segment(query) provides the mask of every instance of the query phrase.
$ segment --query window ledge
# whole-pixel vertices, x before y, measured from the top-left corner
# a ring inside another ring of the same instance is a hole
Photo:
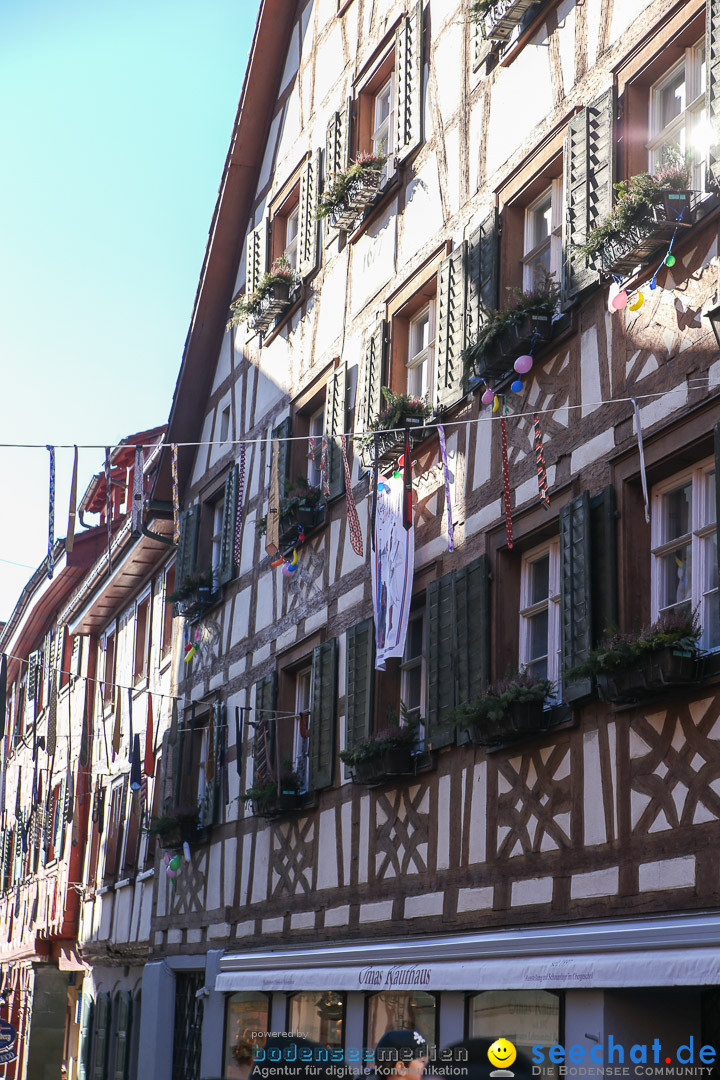
[[[114,887],[116,891],[121,889],[132,884],[132,877],[126,877],[116,882]]]
[[[108,893],[113,889],[113,885],[104,885],[96,890],[96,896],[102,896]]]
[[[537,731],[520,736],[514,739],[509,739],[505,742],[482,748],[484,752],[488,756],[507,749],[516,749],[532,740],[539,739],[557,732],[574,728],[578,726],[579,720],[569,704],[562,702],[543,709],[543,725]]]
[[[154,877],[155,872],[154,867],[151,868],[142,872],[137,875],[136,880],[139,884]]]

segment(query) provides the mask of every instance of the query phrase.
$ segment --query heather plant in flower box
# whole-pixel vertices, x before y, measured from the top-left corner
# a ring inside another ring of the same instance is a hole
[[[485,746],[500,743],[540,730],[542,726],[544,705],[553,690],[552,682],[524,670],[510,674],[489,686],[482,695],[458,707],[455,713],[455,725],[457,730],[466,732],[472,743]]]

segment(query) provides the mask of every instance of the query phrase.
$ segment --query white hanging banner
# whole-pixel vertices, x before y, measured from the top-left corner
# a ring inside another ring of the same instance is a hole
[[[372,554],[372,584],[376,650],[375,668],[385,670],[386,660],[391,657],[403,658],[412,592],[414,569],[414,526],[406,530],[403,525],[403,481],[400,476],[378,481],[375,527],[375,545]]]

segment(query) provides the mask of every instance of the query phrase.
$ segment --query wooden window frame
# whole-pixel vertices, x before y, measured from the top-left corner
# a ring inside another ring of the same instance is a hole
[[[519,288],[529,292],[525,271],[528,258],[532,253],[527,250],[528,213],[549,188],[553,194],[553,226],[550,243],[558,263],[555,283],[560,284],[563,257],[562,246],[562,226],[564,211],[564,194],[562,190],[563,164],[562,139],[554,137],[539,156],[540,160],[535,160],[499,190],[498,196],[502,207],[500,239],[499,306],[504,308],[509,290]]]
[[[382,383],[397,393],[405,393],[407,389],[407,378],[409,351],[409,338],[411,322],[425,306],[436,305],[438,268],[448,252],[448,244],[443,244],[387,302],[386,309],[390,330],[390,340],[384,376]],[[435,367],[436,333],[433,337],[433,368],[430,383],[431,389],[430,400],[435,401]]]
[[[135,686],[148,682],[149,676],[152,635],[153,591],[151,587],[137,598],[134,607],[133,647],[133,678]],[[141,626],[143,631],[143,639],[140,643],[140,632]]]
[[[101,645],[103,653],[103,680],[101,686],[102,704],[103,712],[112,707],[114,696],[114,686],[117,656],[117,624],[111,629],[107,628],[101,640]],[[108,672],[108,645],[112,641],[110,672]]]
[[[286,253],[287,241],[287,222],[293,214],[299,215],[300,185],[299,170],[290,190],[284,195],[281,204],[271,211],[270,224],[270,265]],[[299,220],[298,220],[298,230],[295,235],[295,262],[293,268],[297,274],[298,270]]]
[[[181,775],[179,791],[179,809],[183,812],[193,812],[199,807],[204,796],[206,780],[204,770],[207,761],[208,741],[212,731],[212,707],[204,703],[200,708],[196,706],[194,728],[192,724],[192,707],[186,708],[182,720],[184,728],[182,747]]]
[[[105,824],[106,834],[104,858],[103,886],[113,886],[118,879],[118,875],[121,864],[125,827],[125,821],[123,815],[122,797],[125,781],[121,778],[111,783],[106,790]]]
[[[542,610],[548,610],[548,636],[547,677],[557,689],[558,695],[561,690],[561,666],[560,567],[560,546],[558,538],[552,538],[524,552],[522,556],[520,571],[520,584],[519,639],[518,658],[520,671],[535,660],[529,655],[529,619]],[[540,560],[546,553],[549,557],[549,587],[548,596],[541,601],[532,604],[529,594],[529,571],[532,564]]]
[[[162,592],[163,600],[161,643],[161,661],[165,660],[172,654],[173,634],[173,605],[167,601],[168,595],[174,591],[176,564],[175,559],[164,569],[163,580],[163,588]]]
[[[308,387],[293,402],[291,410],[291,427],[293,438],[290,444],[288,474],[291,482],[295,482],[299,476],[308,476],[308,444],[306,440],[310,434],[310,420],[319,410],[323,410],[323,422],[322,426],[324,432],[324,414],[327,389],[327,380],[333,365],[331,364],[320,372]]]
[[[699,610],[699,622],[704,631],[700,644],[704,650],[716,652],[720,649],[720,644],[713,646],[708,645],[708,627],[704,615],[706,589],[704,587],[708,545],[704,542],[717,531],[717,522],[713,520],[702,522],[701,509],[704,498],[704,479],[710,473],[714,473],[715,465],[714,458],[706,458],[695,465],[674,474],[653,487],[650,498],[651,512],[651,617],[654,622],[661,615],[660,600],[660,566],[662,557],[679,546],[691,546],[691,580],[689,600],[691,611]],[[664,516],[662,510],[662,496],[686,482],[691,483],[692,511],[689,534],[666,541],[661,532]],[[715,510],[714,489],[710,501],[713,516]],[[667,610],[673,605],[666,605],[662,610]]]

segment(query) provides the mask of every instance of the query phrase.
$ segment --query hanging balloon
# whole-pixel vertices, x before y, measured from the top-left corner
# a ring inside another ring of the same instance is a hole
[[[493,390],[489,387],[487,387],[482,395],[481,400],[483,404],[488,405],[492,403],[495,396]]]
[[[168,869],[167,872],[167,877],[174,881],[177,877],[177,871],[175,871]]]
[[[163,861],[166,867],[167,868],[169,864],[170,860],[169,852],[165,852],[163,857]]]
[[[669,253],[664,260],[667,267],[671,267],[675,265],[676,261],[675,256]]]
[[[638,290],[637,296],[633,303],[628,304],[628,309],[632,311],[636,311],[640,309],[643,305],[644,301],[644,296],[642,292]]]
[[[521,379],[516,379],[511,385],[511,390],[516,393],[521,393],[523,390],[523,383]]]
[[[283,562],[282,571],[283,576],[288,577],[288,578],[292,576],[293,572],[292,568],[290,566],[287,562]]]
[[[626,290],[623,289],[616,294],[612,301],[612,306],[614,310],[622,310],[627,306],[628,300],[628,296]]]
[[[656,276],[654,275],[649,284],[650,290],[654,290],[658,287],[657,286]]]
[[[514,370],[520,374],[526,374],[533,368],[533,357],[527,353],[517,358],[514,363]]]
[[[405,458],[404,454],[400,456],[398,460],[398,464],[401,468],[404,467],[405,463]]]
[[[497,394],[495,394],[493,401],[493,406],[492,410],[493,414],[497,412],[499,408],[500,404]]]
[[[169,866],[170,870],[175,871],[179,870],[181,863],[181,855],[177,854],[173,855],[169,862]]]
[[[613,281],[609,287],[608,302],[608,309],[612,314],[617,310],[614,306],[613,302],[615,298],[622,290],[619,282]]]
[[[289,564],[294,567],[298,564],[298,554],[297,549],[293,549],[293,554]]]
[[[183,854],[186,862],[191,862],[191,855],[189,843],[186,841],[184,841],[183,846]],[[178,858],[179,861],[179,855]]]
[[[389,488],[387,484],[386,484],[382,481],[380,481],[377,486],[377,490],[380,492],[384,491],[389,490]]]

